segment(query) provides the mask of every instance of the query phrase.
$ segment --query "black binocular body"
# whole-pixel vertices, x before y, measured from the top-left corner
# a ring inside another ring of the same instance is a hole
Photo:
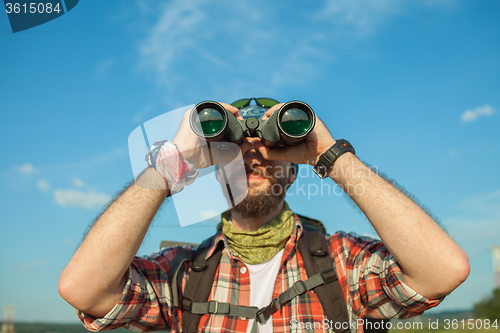
[[[222,105],[214,101],[205,101],[196,105],[193,109],[190,116],[190,124],[191,128],[195,134],[209,142],[216,142],[221,141],[241,144],[243,137],[259,137],[265,146],[272,147],[278,147],[286,145],[294,145],[299,143],[307,137],[313,130],[316,122],[316,117],[311,107],[305,103],[300,101],[291,101],[285,104],[278,110],[272,113],[268,119],[259,119],[255,117],[249,117],[246,119],[237,119],[231,112],[226,110]]]

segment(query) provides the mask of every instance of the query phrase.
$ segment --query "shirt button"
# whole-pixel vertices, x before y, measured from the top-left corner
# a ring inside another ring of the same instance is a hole
[[[246,267],[242,267],[240,270],[241,274],[245,274],[247,272],[247,268]]]

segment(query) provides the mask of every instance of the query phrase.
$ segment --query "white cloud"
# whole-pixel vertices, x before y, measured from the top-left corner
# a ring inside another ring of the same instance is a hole
[[[84,187],[86,186],[84,182],[81,180],[77,178],[74,178],[73,181],[74,186],[80,188]]]
[[[141,123],[147,120],[147,115],[150,114],[153,109],[154,108],[150,105],[147,105],[137,112],[133,117],[133,122],[136,123]]]
[[[66,237],[65,239],[64,237],[63,243],[65,244],[73,247],[77,245],[78,243],[74,240],[68,237]]]
[[[36,171],[35,167],[31,164],[30,163],[26,163],[20,166],[14,166],[14,170],[22,174],[31,174],[36,172]]]
[[[467,251],[469,255],[475,255],[479,253],[489,253],[489,247],[493,244],[498,243],[500,238],[500,190],[486,193],[470,195],[467,199],[456,206],[459,212],[456,216],[443,219],[443,222],[453,238]]]
[[[376,234],[369,233],[366,233],[362,234],[363,235],[361,236],[368,237],[375,239],[380,239],[380,237]]]
[[[218,213],[213,210],[206,210],[201,212],[200,213],[200,217],[204,220],[212,218],[220,215],[220,213]]]
[[[362,1],[356,0],[326,0],[324,7],[320,9],[316,15],[316,19],[326,19],[338,26],[343,25],[349,25],[353,27],[359,32],[366,34],[373,33],[375,27],[388,19],[388,18],[397,14],[401,11],[404,2],[397,0],[366,0]]]
[[[408,0],[404,1],[398,0],[324,0],[324,6],[313,16],[317,20],[324,20],[330,22],[334,28],[334,34],[341,36],[349,36],[365,37],[376,33],[379,27],[394,17],[404,15],[413,11],[415,6],[433,9],[438,7],[442,8],[453,7],[457,1],[453,0]]]
[[[95,208],[100,207],[106,204],[111,200],[111,196],[101,192],[89,191],[85,192],[72,189],[63,190],[58,188],[54,192],[54,199],[57,204],[61,206],[67,207],[90,208]]]
[[[500,218],[470,218],[455,217],[442,220],[452,238],[464,249],[471,258],[485,254],[488,256],[491,250],[491,245],[495,244],[499,244],[500,234]]]
[[[10,266],[11,269],[18,271],[32,271],[39,270],[47,266],[49,262],[47,259],[38,259],[30,261],[13,265]]]
[[[112,68],[115,64],[115,60],[111,59],[107,59],[98,63],[94,71],[94,79],[98,81],[106,77]]]
[[[159,17],[150,34],[140,45],[141,61],[140,67],[147,73],[151,73],[161,85],[167,88],[169,96],[175,99],[192,100],[188,97],[202,91],[206,95],[238,96],[244,92],[262,90],[272,93],[272,89],[286,85],[304,85],[307,80],[321,74],[321,64],[331,61],[334,57],[320,45],[327,40],[322,34],[312,33],[297,29],[296,21],[303,18],[292,18],[278,23],[276,19],[282,12],[273,4],[259,0],[251,2],[247,1],[230,2],[197,0],[193,1],[173,0],[161,8]],[[179,68],[187,69],[180,72]]]
[[[154,24],[146,38],[139,44],[140,60],[140,69],[155,79],[166,90],[165,99],[172,103],[182,105],[197,101],[200,95],[217,97],[238,98],[251,92],[258,94],[262,92],[271,95],[276,94],[285,87],[300,87],[320,78],[331,63],[335,61],[340,45],[378,32],[375,28],[395,16],[410,13],[416,7],[433,8],[456,2],[453,0],[416,1],[384,0],[328,0],[292,9],[288,4],[261,0],[247,1],[195,0],[191,1],[173,0],[152,9],[152,5],[137,10],[148,15],[156,10],[159,16],[150,18]],[[140,120],[142,110],[134,120]]]
[[[477,107],[476,108],[472,110],[468,110],[464,111],[460,118],[461,122],[471,122],[477,120],[479,117],[484,116],[491,116],[495,114],[495,111],[490,104],[486,104],[485,105]]]
[[[163,74],[167,73],[176,55],[181,54],[190,47],[195,46],[195,33],[206,18],[201,6],[205,0],[191,1],[174,0],[161,9],[162,12],[158,21],[151,34],[141,46],[140,50],[146,62],[154,68],[158,73]]]
[[[500,190],[479,194],[477,193],[471,195],[463,202],[458,205],[461,210],[476,217],[486,217],[500,219]],[[500,223],[499,226],[500,229]]]
[[[468,299],[468,304],[472,304],[480,298],[478,295],[486,294],[489,289],[493,287],[493,272],[491,264],[491,245],[495,244],[499,244],[500,236],[500,191],[493,191],[491,192],[471,195],[456,206],[457,212],[455,216],[443,218],[443,223],[450,235],[463,250],[467,253],[472,270],[468,280],[458,289],[452,293],[451,297],[448,301],[449,305],[442,304],[446,307],[453,307],[451,300],[461,303]]]
[[[44,192],[49,192],[51,187],[50,183],[47,181],[42,179],[37,182],[37,185],[38,189]]]

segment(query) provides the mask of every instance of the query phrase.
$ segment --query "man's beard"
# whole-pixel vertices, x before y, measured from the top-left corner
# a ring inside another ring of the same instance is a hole
[[[252,173],[265,177],[268,179],[259,181],[259,184],[253,186],[249,181],[248,192],[246,197],[238,204],[233,209],[233,211],[238,213],[244,218],[261,218],[267,216],[274,211],[279,204],[283,201],[286,193],[287,185],[287,177],[276,178],[268,173],[264,168],[252,171],[247,169],[247,174]],[[262,182],[266,183],[263,186]]]

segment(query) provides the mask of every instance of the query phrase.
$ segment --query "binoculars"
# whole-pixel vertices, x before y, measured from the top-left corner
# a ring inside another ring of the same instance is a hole
[[[265,146],[272,147],[280,147],[286,145],[294,145],[299,143],[307,137],[315,127],[316,117],[310,106],[303,102],[297,101],[291,101],[283,105],[280,109],[276,111],[267,119],[259,119],[255,117],[249,117],[246,119],[237,119],[231,112],[226,110],[222,105],[214,101],[205,101],[196,105],[191,112],[190,119],[190,124],[191,128],[195,134],[209,142],[216,142],[221,141],[241,144],[243,137],[259,137]]]

